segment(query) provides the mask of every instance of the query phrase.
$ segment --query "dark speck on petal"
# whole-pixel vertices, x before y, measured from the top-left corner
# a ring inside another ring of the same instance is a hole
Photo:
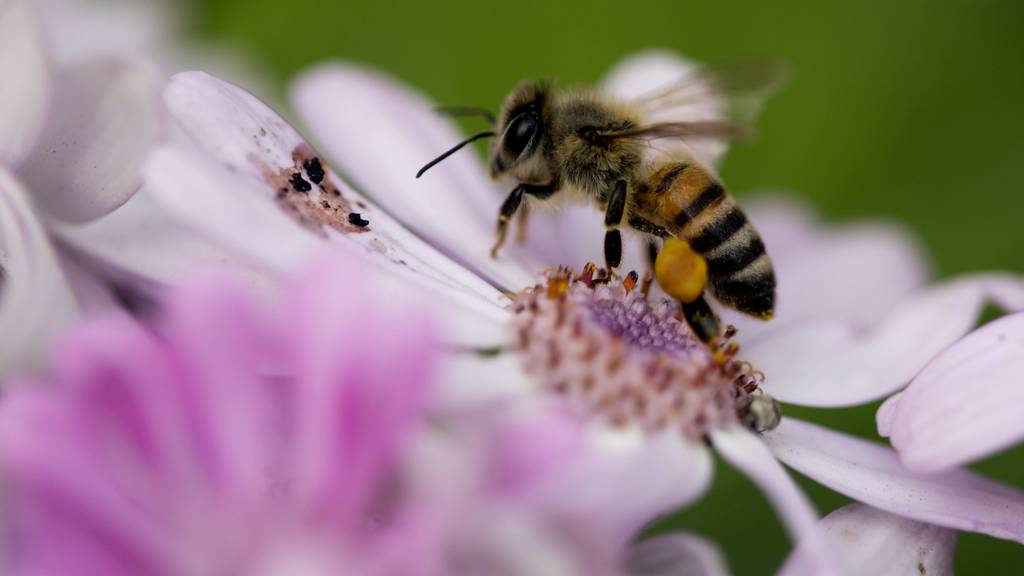
[[[319,159],[315,157],[304,162],[302,167],[306,170],[307,174],[312,182],[319,185],[325,178],[325,171]]]
[[[360,227],[365,227],[369,225],[369,221],[362,218],[361,214],[354,212],[348,214],[348,222],[353,225]]]
[[[312,185],[307,181],[303,178],[301,174],[296,172],[297,173],[293,173],[289,181],[293,187],[296,191],[304,193],[308,193],[312,189]]]

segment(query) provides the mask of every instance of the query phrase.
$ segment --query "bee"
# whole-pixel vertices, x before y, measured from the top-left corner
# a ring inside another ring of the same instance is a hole
[[[573,199],[591,202],[604,212],[604,253],[606,266],[612,273],[621,264],[623,227],[647,237],[653,272],[666,293],[680,301],[684,317],[700,340],[710,344],[721,336],[721,325],[704,296],[709,291],[719,303],[765,321],[773,316],[776,283],[773,267],[760,236],[710,166],[707,155],[696,153],[702,144],[717,145],[746,132],[744,124],[727,120],[717,111],[710,119],[695,120],[693,110],[720,110],[727,99],[760,93],[777,83],[778,75],[740,67],[719,70],[696,68],[658,90],[630,100],[620,99],[594,89],[557,90],[549,83],[522,81],[506,98],[497,117],[475,108],[445,108],[452,115],[479,114],[491,121],[495,128],[468,138],[423,167],[417,177],[470,142],[487,137],[497,137],[490,147],[488,168],[493,179],[510,178],[517,183],[500,207],[492,256],[496,257],[506,238],[509,221],[528,203],[550,204]]]

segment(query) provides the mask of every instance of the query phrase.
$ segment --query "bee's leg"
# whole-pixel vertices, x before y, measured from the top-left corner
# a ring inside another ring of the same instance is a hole
[[[703,294],[693,301],[688,303],[682,303],[682,308],[683,314],[688,324],[700,340],[709,344],[715,339],[721,336],[721,328],[719,320],[712,310],[703,296]]]
[[[521,205],[525,186],[521,184],[516,186],[502,204],[500,210],[497,225],[497,236],[496,241],[491,251],[491,258],[497,258],[498,252],[504,244],[506,239],[508,223]]]
[[[659,251],[659,248],[655,240],[651,239],[647,239],[646,245],[648,260],[651,272],[653,273]]]
[[[500,209],[497,227],[497,235],[496,242],[491,251],[491,257],[496,259],[499,250],[504,244],[506,239],[508,223],[520,208],[524,193],[539,198],[547,198],[557,192],[556,185],[537,186],[523,183],[516,186],[503,203]]]
[[[622,240],[619,228],[625,212],[627,193],[627,189],[625,180],[619,180],[609,195],[607,207],[605,213],[605,220],[606,232],[604,242],[604,252],[607,268],[611,274],[621,263],[622,251]]]
[[[629,218],[629,226],[647,236],[647,240],[646,244],[648,260],[652,274],[654,273],[655,265],[659,251],[659,247],[656,239],[660,238],[663,240],[671,236],[665,228],[657,225],[644,218],[634,215]]]
[[[674,238],[666,238],[655,263],[655,275],[663,290],[681,303],[683,314],[687,322],[699,339],[706,343],[710,343],[721,334],[719,320],[709,306],[703,295],[708,279],[706,260],[692,249],[687,242]]]
[[[530,214],[530,204],[524,204],[520,209],[517,216],[516,243],[520,245],[525,244],[527,233],[527,227]]]

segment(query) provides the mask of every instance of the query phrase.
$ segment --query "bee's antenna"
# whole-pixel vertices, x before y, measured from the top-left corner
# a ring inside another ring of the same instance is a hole
[[[496,135],[494,131],[485,131],[472,136],[456,145],[438,157],[428,163],[417,172],[416,177],[417,178],[421,177],[426,171],[447,158],[468,144],[480,139],[488,137],[492,137]]]
[[[494,125],[496,121],[494,114],[485,108],[472,106],[440,106],[434,109],[436,112],[454,117],[463,116],[478,116],[483,118],[491,124]]]

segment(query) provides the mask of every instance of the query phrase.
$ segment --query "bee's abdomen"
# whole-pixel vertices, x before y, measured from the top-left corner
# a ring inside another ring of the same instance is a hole
[[[761,238],[734,200],[708,171],[700,166],[682,163],[668,166],[656,173],[652,183],[653,192],[657,196],[658,214],[676,236],[689,242],[692,248],[707,260],[709,280],[717,300],[744,313],[766,318],[771,317],[774,307],[775,279],[772,265]]]

